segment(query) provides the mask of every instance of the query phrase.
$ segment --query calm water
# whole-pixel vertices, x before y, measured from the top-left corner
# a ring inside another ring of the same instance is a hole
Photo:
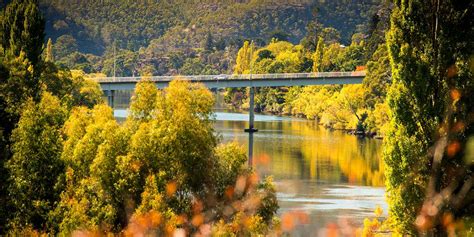
[[[312,121],[294,118],[260,115],[256,115],[255,127],[260,131],[254,134],[254,157],[253,164],[261,176],[272,175],[277,187],[277,193],[280,206],[279,216],[290,215],[297,218],[302,213],[305,218],[295,222],[295,227],[292,232],[292,236],[324,236],[329,227],[339,229],[361,227],[365,217],[372,218],[374,210],[378,204],[387,212],[387,206],[384,199],[383,176],[383,165],[380,161],[381,149],[381,142],[373,139],[362,139],[337,131],[330,131],[320,127]],[[216,130],[222,137],[223,142],[237,141],[247,149],[248,145],[248,134],[243,132],[244,127],[248,127],[248,114],[216,112]]]
[[[346,134],[340,131],[330,131],[319,126],[313,121],[295,118],[264,115],[256,115],[255,127],[260,131],[254,134],[254,154],[253,165],[262,178],[272,175],[277,188],[277,195],[280,207],[278,214],[283,221],[290,219],[291,236],[326,236],[331,229],[352,229],[362,227],[364,218],[374,218],[373,212],[377,205],[382,207],[386,215],[387,207],[384,197],[385,191],[383,184],[383,165],[381,161],[381,141],[372,139],[360,139],[354,136]],[[216,108],[216,120],[215,127],[216,131],[221,137],[223,142],[237,142],[247,149],[248,145],[248,134],[242,130],[248,126],[248,114],[240,113],[218,112],[224,110]],[[116,117],[126,117],[126,110],[119,109],[114,111]]]

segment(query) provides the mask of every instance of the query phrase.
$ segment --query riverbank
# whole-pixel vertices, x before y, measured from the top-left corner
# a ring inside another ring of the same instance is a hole
[[[320,122],[316,119],[309,119],[303,115],[297,115],[286,113],[274,113],[262,111],[256,111],[257,114],[265,115],[270,116],[289,117],[297,119],[303,119],[309,121],[313,121],[317,124],[331,131],[341,131],[349,135],[352,135],[361,138],[368,138],[380,140],[383,140],[383,136],[375,132],[363,131],[351,128],[335,128],[324,124]],[[227,107],[223,108],[219,108],[220,111],[235,113],[248,113],[248,109],[239,109],[227,104],[223,104]],[[246,121],[249,119],[245,120]]]

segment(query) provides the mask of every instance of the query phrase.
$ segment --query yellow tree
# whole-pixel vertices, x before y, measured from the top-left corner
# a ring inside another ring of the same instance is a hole
[[[49,211],[53,210],[59,198],[58,181],[63,173],[63,163],[60,159],[62,148],[62,139],[60,129],[66,117],[66,108],[62,106],[58,98],[45,91],[42,96],[40,103],[34,103],[31,99],[26,102],[21,111],[21,117],[11,136],[12,142],[12,150],[13,156],[7,163],[10,175],[9,196],[14,197],[10,201],[13,209],[9,215],[11,215],[10,225],[18,228],[31,227],[37,229],[43,229],[49,227],[48,222],[48,217]],[[6,212],[1,215],[7,215]]]
[[[317,45],[316,50],[313,56],[313,67],[312,71],[315,72],[320,72],[321,70],[321,63],[323,55],[324,49],[324,42],[322,37],[319,37],[319,39]]]
[[[251,62],[253,53],[255,50],[255,46],[253,42],[249,43],[249,41],[245,41],[243,46],[239,50],[237,55],[236,64],[234,69],[234,73],[237,74],[247,74],[250,72],[251,66]]]
[[[137,83],[135,90],[135,94],[132,98],[132,102],[130,105],[130,115],[133,119],[140,120],[149,120],[152,118],[154,109],[158,94],[158,90],[155,84],[149,80],[145,79]]]

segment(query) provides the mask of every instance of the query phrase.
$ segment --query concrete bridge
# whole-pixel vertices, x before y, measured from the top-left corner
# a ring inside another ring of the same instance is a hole
[[[167,87],[169,82],[175,78],[179,78],[193,82],[200,82],[210,89],[221,88],[257,87],[270,87],[293,86],[320,85],[349,84],[360,84],[365,76],[365,71],[357,71],[353,72],[330,72],[308,73],[289,73],[267,74],[246,74],[224,75],[204,75],[182,76],[153,76],[148,78],[156,84],[158,88],[163,88]],[[93,78],[99,83],[104,91],[127,90],[134,90],[136,83],[142,79],[142,77],[104,77],[102,78]]]
[[[249,104],[249,128],[244,130],[249,133],[249,164],[252,164],[253,142],[253,133],[258,131],[254,126],[254,87],[276,87],[297,86],[320,85],[353,84],[361,84],[363,79],[366,75],[365,71],[355,71],[353,72],[329,72],[307,73],[292,73],[270,74],[246,74],[224,75],[206,75],[184,76],[153,76],[147,78],[155,83],[158,88],[164,88],[168,86],[170,81],[177,78],[194,82],[198,82],[204,84],[208,89],[230,88],[250,87]],[[134,90],[136,83],[140,81],[143,77],[105,77],[103,78],[93,78],[99,83],[107,98],[109,106],[113,106],[114,102],[114,95],[116,90]]]

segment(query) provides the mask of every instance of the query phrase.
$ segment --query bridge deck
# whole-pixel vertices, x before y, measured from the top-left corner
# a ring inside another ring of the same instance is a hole
[[[330,72],[308,73],[289,73],[267,74],[245,74],[223,75],[207,75],[185,76],[156,76],[148,77],[148,79],[154,82],[160,88],[167,87],[170,81],[177,78],[194,82],[200,82],[209,88],[221,88],[244,87],[265,87],[288,86],[320,85],[339,84],[360,84],[365,76],[365,71],[356,71],[354,72]],[[101,86],[103,90],[133,90],[136,83],[142,79],[142,77],[107,77],[103,78],[94,78]]]

